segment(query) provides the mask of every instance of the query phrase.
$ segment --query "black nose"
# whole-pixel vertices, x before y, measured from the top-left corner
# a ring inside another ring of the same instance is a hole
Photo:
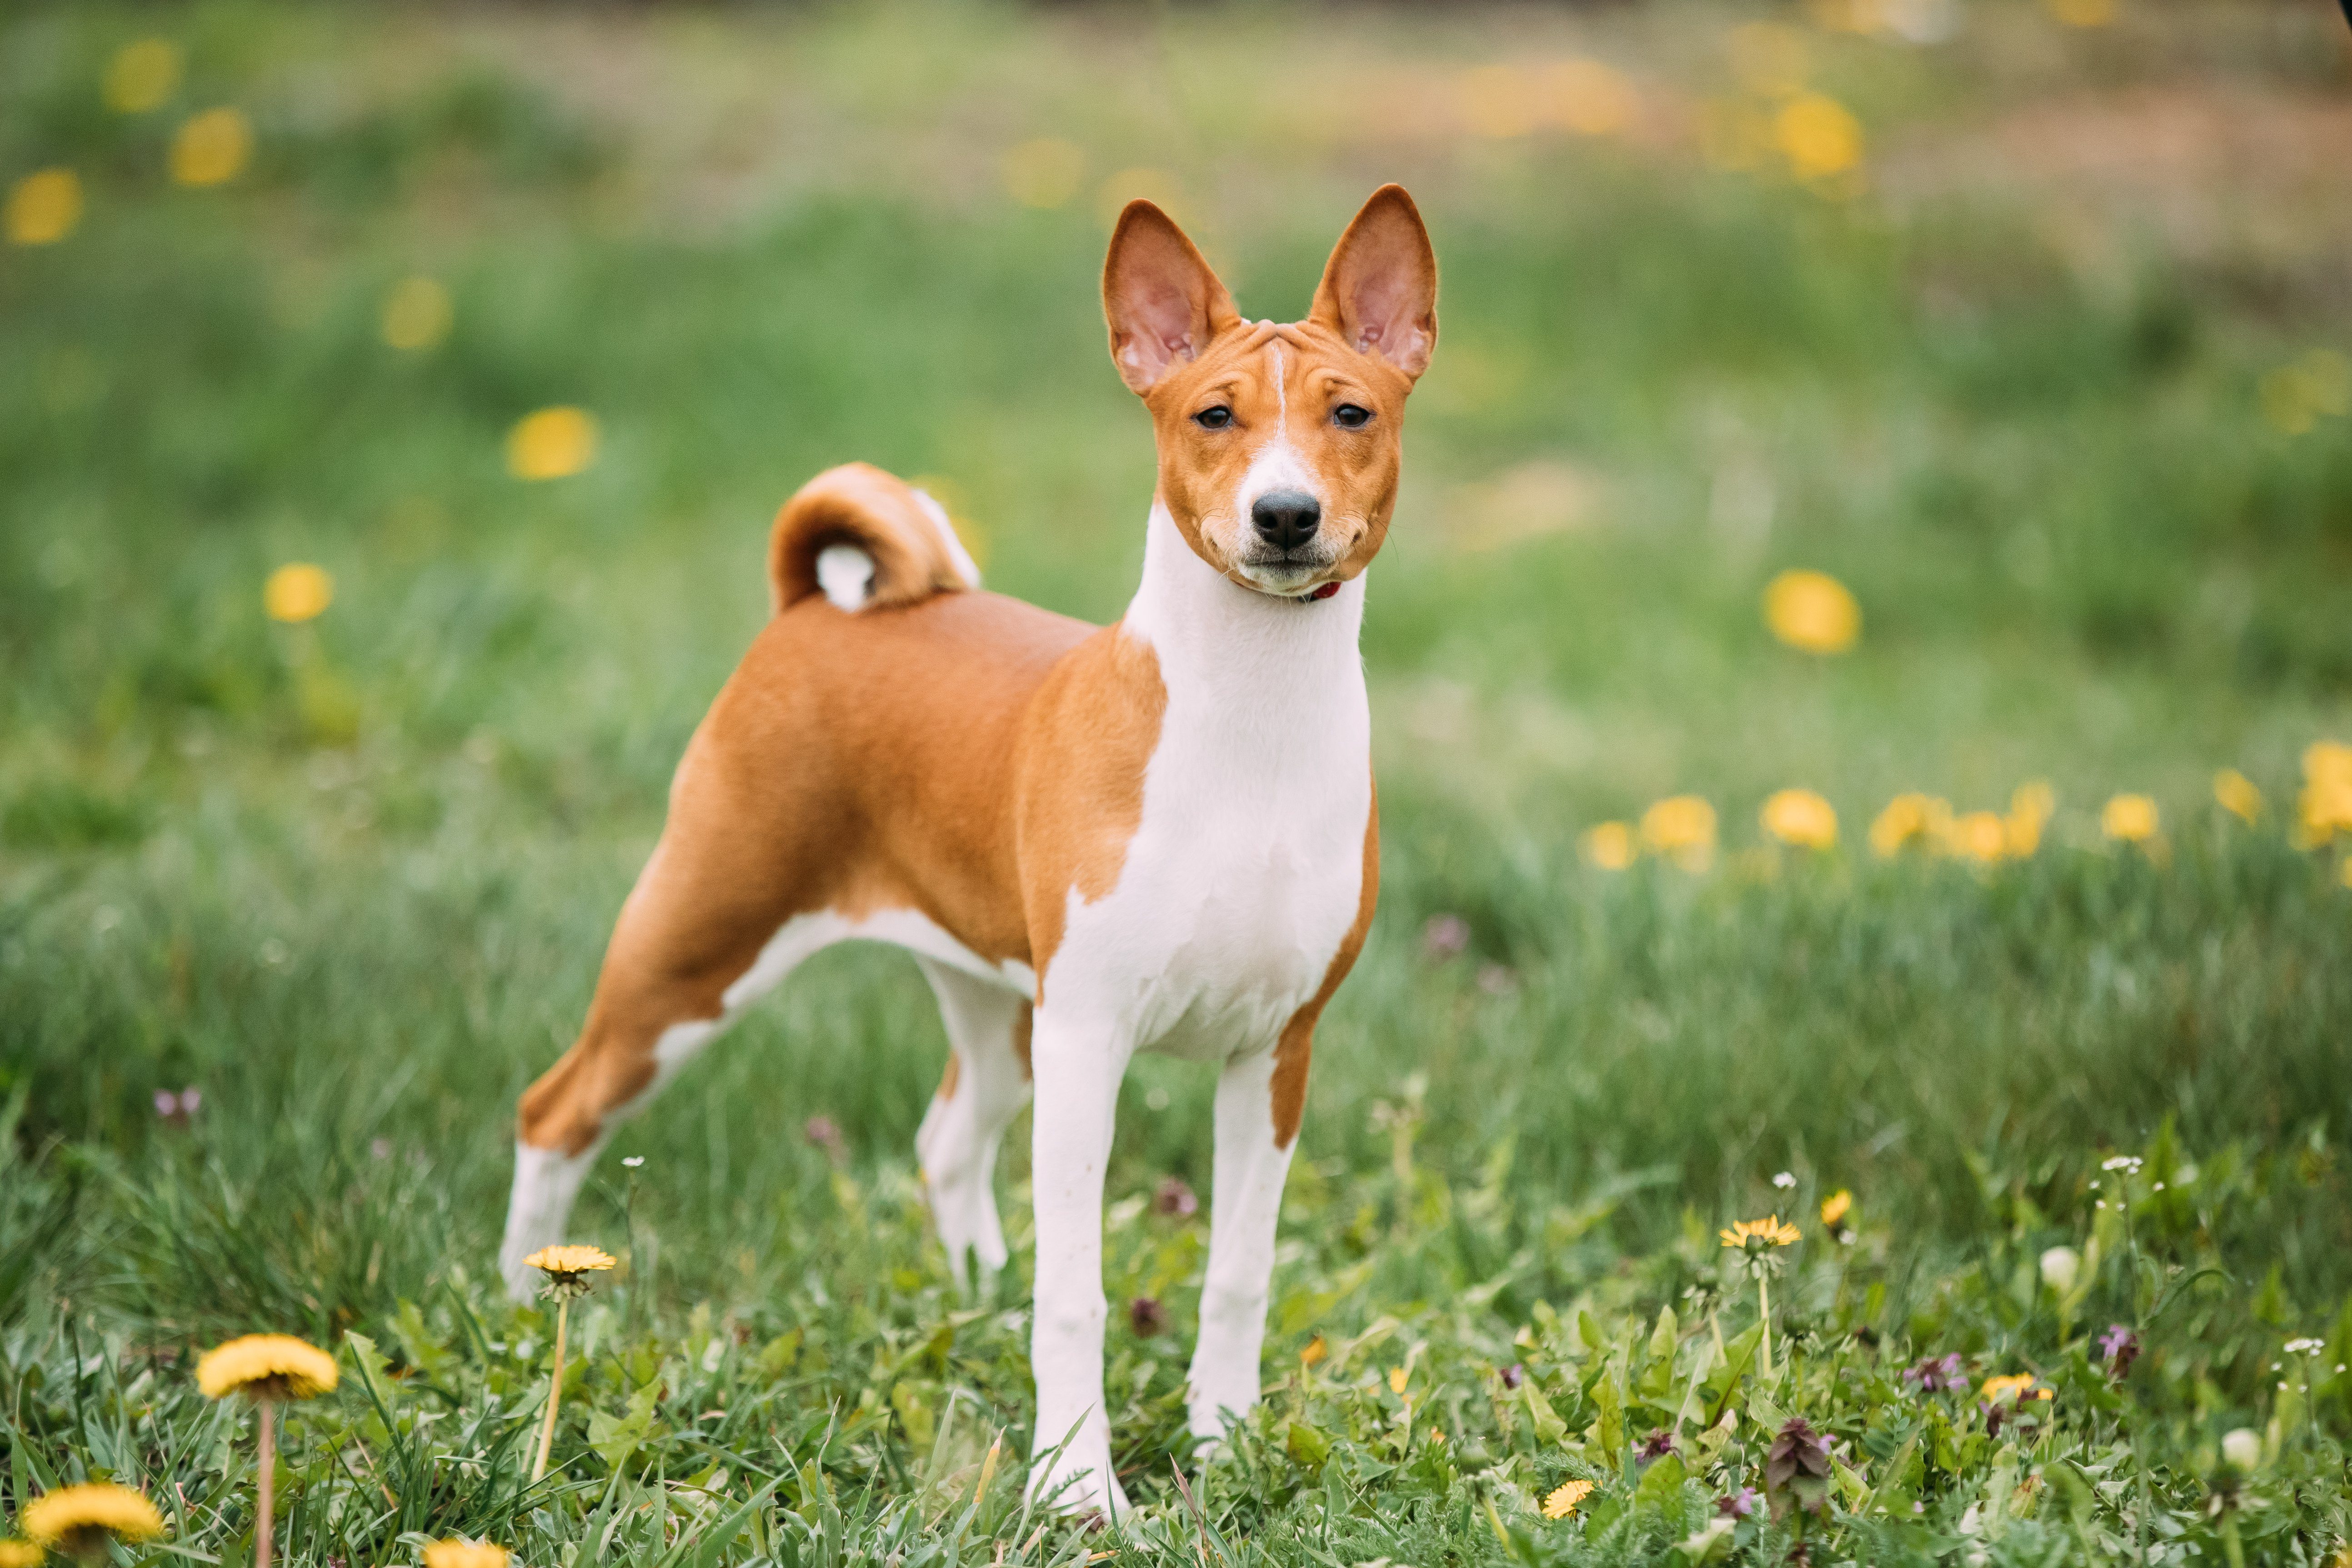
[[[1264,542],[1286,552],[1312,540],[1319,527],[1320,507],[1317,498],[1304,491],[1293,489],[1271,492],[1259,498],[1252,507],[1254,527]]]

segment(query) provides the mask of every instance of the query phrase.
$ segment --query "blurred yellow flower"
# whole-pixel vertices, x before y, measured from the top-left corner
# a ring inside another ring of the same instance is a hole
[[[1325,1360],[1328,1353],[1328,1341],[1319,1331],[1300,1352],[1299,1360],[1302,1367],[1311,1367]]]
[[[2298,803],[2297,842],[2306,847],[2328,841],[2336,832],[2352,830],[2352,745],[2332,741],[2320,741],[2307,748],[2303,758],[2305,783]]]
[[[1837,836],[1836,812],[1823,796],[1807,788],[1787,788],[1773,794],[1764,805],[1759,817],[1766,831],[1783,843],[1824,850],[1835,846]]]
[[[1582,851],[1589,861],[1600,868],[1611,871],[1622,871],[1631,866],[1636,855],[1637,847],[1633,828],[1622,821],[1611,820],[1601,823],[1587,830],[1581,839]]]
[[[419,275],[402,279],[386,295],[382,310],[381,331],[384,342],[398,350],[415,352],[436,347],[447,334],[453,322],[453,307],[447,289],[435,278]]]
[[[183,123],[176,133],[169,154],[172,177],[181,184],[198,187],[215,185],[234,178],[244,167],[252,153],[253,134],[250,121],[239,109],[226,107],[202,111]]]
[[[332,576],[324,569],[310,563],[290,563],[275,569],[265,581],[263,591],[264,608],[270,619],[290,624],[310,621],[324,612],[331,605],[335,592]]]
[[[1993,1404],[2014,1403],[2026,1399],[2050,1400],[2053,1397],[2051,1389],[2035,1387],[2036,1379],[2031,1374],[2013,1374],[1987,1378],[1980,1391],[1983,1399]]]
[[[1777,574],[1767,586],[1762,603],[1767,626],[1780,640],[1801,650],[1820,654],[1842,653],[1851,647],[1859,637],[1861,612],[1852,594],[1835,578],[1815,570],[1793,569]]]
[[[1006,193],[1021,205],[1036,209],[1055,209],[1066,204],[1078,189],[1086,163],[1084,150],[1069,141],[1050,137],[1025,141],[1006,151],[1001,159],[1000,173]]]
[[[322,568],[308,563],[290,563],[274,570],[265,583],[263,595],[265,611],[271,619],[291,624],[308,621],[321,614],[332,602],[334,591],[332,576]]]
[[[0,1540],[0,1568],[37,1568],[47,1555],[43,1548],[28,1540]]]
[[[1571,57],[1543,68],[1538,76],[1539,92],[1549,118],[1565,129],[1580,135],[1598,136],[1621,132],[1631,123],[1637,105],[1636,92],[1623,75],[1598,60]]]
[[[1409,1379],[1409,1370],[1404,1366],[1401,1365],[1391,1370],[1388,1378],[1388,1384],[1392,1393],[1402,1394],[1406,1388]]]
[[[2216,773],[2213,782],[2213,795],[2219,805],[2249,824],[2255,823],[2262,812],[2264,802],[2260,789],[2242,773],[2231,768],[2224,768]]]
[[[26,174],[12,187],[5,208],[5,231],[11,245],[31,247],[55,243],[67,237],[78,225],[83,210],[82,187],[77,173],[67,167],[49,167]]]
[[[1572,1479],[1564,1482],[1543,1499],[1541,1511],[1544,1518],[1556,1521],[1570,1516],[1585,1498],[1595,1489],[1595,1483],[1587,1479]]]
[[[1952,817],[1949,804],[1940,798],[1909,791],[1895,797],[1873,822],[1868,837],[1874,852],[1882,857],[1892,857],[1913,844],[1939,845]]]
[[[2119,794],[2110,798],[2101,811],[2101,829],[2107,837],[2120,841],[2138,843],[2153,838],[2158,831],[2159,821],[2158,807],[2152,799],[2145,795]]]
[[[551,1284],[562,1286],[578,1286],[587,1273],[608,1271],[616,1267],[616,1259],[601,1248],[582,1245],[562,1245],[542,1247],[525,1259],[525,1264],[547,1275]]]
[[[1952,855],[1987,864],[2000,860],[2007,849],[2009,839],[2008,824],[2001,816],[1987,809],[1962,814],[1952,819],[1942,841]]]
[[[2315,349],[2291,363],[2266,373],[2260,384],[2260,401],[2264,418],[2284,433],[2295,437],[2309,431],[2320,416],[2339,417],[2352,412],[2352,361],[2329,349]]]
[[[519,421],[509,432],[507,443],[508,467],[515,477],[529,480],[548,480],[577,475],[593,461],[598,437],[597,424],[590,414],[575,406],[553,406],[536,411]]]
[[[1700,796],[1686,795],[1660,799],[1644,812],[1639,830],[1643,847],[1671,858],[1687,869],[1703,869],[1711,860],[1717,836],[1717,816],[1711,805]]]
[[[2116,19],[2118,9],[2117,0],[2047,0],[2050,12],[2062,23],[2072,27],[2087,28],[2108,25]]]
[[[1806,93],[1787,103],[1774,118],[1775,142],[1788,160],[1792,173],[1801,179],[1814,180],[1843,174],[1856,167],[1862,160],[1864,138],[1860,122],[1843,105],[1822,94]]]
[[[2014,790],[2004,825],[2004,851],[2010,858],[2027,858],[2037,851],[2042,831],[2054,812],[2055,797],[2053,789],[2044,781],[2030,781]]]
[[[103,1547],[106,1535],[141,1542],[163,1535],[164,1525],[159,1511],[141,1491],[110,1482],[88,1482],[52,1489],[23,1507],[18,1522],[24,1535],[35,1543],[81,1557]]]
[[[1846,1216],[1852,1207],[1853,1198],[1850,1190],[1842,1189],[1824,1200],[1820,1208],[1820,1217],[1824,1226],[1834,1226]]]
[[[1780,1222],[1776,1214],[1761,1220],[1736,1222],[1732,1226],[1719,1232],[1722,1244],[1726,1248],[1746,1248],[1751,1241],[1772,1247],[1786,1247],[1801,1239],[1801,1232],[1795,1225]]]
[[[308,1399],[335,1388],[339,1376],[332,1356],[298,1338],[272,1333],[242,1336],[219,1345],[201,1358],[195,1373],[200,1390],[208,1397],[216,1399],[238,1391],[270,1399]]]
[[[1127,205],[1136,199],[1148,199],[1173,216],[1181,206],[1179,188],[1171,175],[1150,167],[1129,167],[1111,174],[1097,188],[1097,210],[1106,227],[1111,226]]]
[[[424,1568],[507,1568],[510,1555],[507,1549],[494,1544],[457,1539],[447,1539],[429,1543],[423,1552]]]
[[[165,38],[148,37],[126,44],[112,56],[103,79],[103,98],[108,107],[121,113],[142,113],[157,108],[169,100],[180,82],[184,58],[179,46]]]

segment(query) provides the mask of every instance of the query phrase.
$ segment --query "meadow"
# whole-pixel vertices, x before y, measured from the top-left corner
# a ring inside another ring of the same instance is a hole
[[[0,20],[0,1521],[61,1485],[110,1479],[147,1492],[165,1530],[121,1561],[240,1563],[255,1548],[252,1418],[196,1389],[195,1357],[231,1334],[297,1333],[339,1358],[337,1390],[288,1410],[276,1474],[278,1547],[299,1564],[407,1564],[445,1537],[494,1541],[528,1568],[737,1563],[2340,1563],[2352,1531],[2352,43],[2332,7],[2192,0],[1873,0],[1562,8],[374,8],[205,2],[184,7],[29,5]],[[1411,412],[1405,489],[1366,620],[1383,832],[1382,901],[1364,958],[1326,1018],[1284,1217],[1262,1410],[1207,1464],[1183,1434],[1182,1380],[1205,1242],[1210,1078],[1148,1058],[1124,1088],[1107,1242],[1116,1454],[1137,1512],[1102,1531],[1026,1506],[1026,1116],[999,1173],[1014,1261],[991,1293],[959,1297],[927,1222],[909,1144],[946,1050],[928,990],[900,954],[837,948],[801,972],[615,1140],[574,1224],[623,1264],[576,1306],[551,1469],[530,1480],[555,1313],[507,1303],[494,1272],[517,1093],[570,1041],[685,738],[765,615],[765,523],[811,472],[854,457],[924,477],[1002,591],[1107,621],[1133,585],[1152,479],[1149,426],[1107,363],[1096,288],[1108,211],[1137,193],[1165,200],[1255,315],[1297,315],[1348,214],[1391,177],[1420,199],[1444,266],[1440,347]],[[1766,614],[1785,572],[1819,596]]]

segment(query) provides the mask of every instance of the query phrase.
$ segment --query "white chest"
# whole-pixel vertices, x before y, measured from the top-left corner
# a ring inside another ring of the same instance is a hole
[[[1315,995],[1360,911],[1370,797],[1369,709],[1356,644],[1363,588],[1359,581],[1325,604],[1298,605],[1264,598],[1200,568],[1171,598],[1164,568],[1200,567],[1186,551],[1182,560],[1148,559],[1145,587],[1127,624],[1153,646],[1168,696],[1160,737],[1145,774],[1142,816],[1111,892],[1089,905],[1074,898],[1046,987],[1049,1007],[1082,1006],[1140,1047],[1218,1058],[1270,1046],[1294,1013]]]

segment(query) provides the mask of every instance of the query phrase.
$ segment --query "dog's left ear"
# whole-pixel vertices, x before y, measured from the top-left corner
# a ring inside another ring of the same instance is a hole
[[[1429,364],[1436,339],[1437,269],[1433,252],[1415,204],[1402,187],[1391,183],[1375,192],[1352,221],[1330,257],[1309,313],[1358,351],[1381,358],[1416,380]]]

